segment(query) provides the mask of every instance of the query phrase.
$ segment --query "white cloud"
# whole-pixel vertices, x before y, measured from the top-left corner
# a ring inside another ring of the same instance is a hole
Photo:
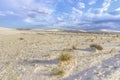
[[[2,13],[5,13],[7,15],[16,16],[20,16],[20,14],[13,11],[7,10],[9,11],[5,11]]]
[[[85,3],[81,2],[78,2],[78,7],[81,9],[85,8]]]
[[[63,18],[61,17],[57,17],[57,21],[62,22],[63,22]]]
[[[47,15],[48,14],[49,15],[53,13],[53,10],[45,7],[39,7],[38,9],[34,9],[32,10],[31,8],[31,10],[40,14],[46,14]]]
[[[108,9],[111,4],[112,0],[104,0],[103,4],[102,5],[102,9],[101,7],[100,11],[102,14],[103,12],[108,10]]]
[[[24,22],[31,23],[33,22],[31,18],[28,18],[24,19]]]
[[[5,14],[1,12],[0,11],[0,16],[6,16],[6,14]]]
[[[29,23],[34,23],[36,22],[37,24],[42,21],[46,21],[47,23],[47,21],[51,22],[53,20],[53,16],[54,8],[55,5],[52,4],[54,3],[53,0],[9,0],[8,2],[6,1],[2,2],[5,3],[9,3],[9,2],[11,3],[6,5],[6,6],[10,6],[11,7],[10,9],[12,10],[9,10],[9,9],[3,12],[4,14],[9,15],[19,16],[23,18],[27,17],[28,18],[24,19],[24,22]]]
[[[68,2],[72,4],[74,1],[75,0],[68,0]]]
[[[53,2],[51,0],[47,0],[43,1],[45,0],[40,0],[40,1],[41,2],[37,2],[35,1],[39,1],[39,0],[2,0],[4,1],[0,1],[1,4],[3,4],[5,5],[1,7],[6,7],[2,13],[0,13],[1,16],[5,16],[10,15],[15,16],[19,16],[23,18],[24,17],[29,17],[29,15],[32,15],[32,17],[34,13],[34,16],[39,16],[41,13],[42,17],[44,13],[44,17],[50,15],[48,16],[52,15],[54,9],[49,5],[53,4],[49,2]],[[44,3],[45,1],[45,5]],[[39,18],[41,18],[40,16]]]
[[[7,14],[13,15],[16,14],[12,11],[6,11]]]
[[[6,11],[0,11],[0,15],[3,16],[9,16],[7,15],[14,16],[18,16],[20,15],[12,11],[8,10]]]
[[[83,12],[80,10],[74,7],[73,6],[72,11],[73,13],[77,13],[81,15],[82,15]]]
[[[116,11],[120,11],[120,7],[116,9],[114,10]]]
[[[101,8],[94,8],[90,9],[86,12],[83,12],[82,9],[86,8],[86,7],[85,3],[81,2],[78,2],[77,6],[71,6],[72,8],[70,12],[64,14],[61,12],[60,14],[54,13],[56,8],[56,4],[54,4],[54,1],[57,1],[55,0],[3,0],[3,3],[7,3],[4,5],[8,7],[8,11],[6,8],[6,11],[0,12],[0,16],[12,15],[17,16],[21,16],[24,21],[24,22],[36,25],[43,24],[45,25],[46,23],[49,27],[49,24],[52,25],[56,26],[61,25],[70,25],[75,24],[73,25],[80,23],[80,27],[82,25],[83,27],[87,26],[91,27],[89,26],[93,25],[93,27],[97,27],[102,25],[103,26],[108,26],[111,24],[109,23],[113,24],[116,22],[111,22],[114,18],[117,22],[119,18],[120,20],[120,15],[111,15],[107,13],[107,9],[108,10],[110,6],[113,1],[113,0],[104,0],[104,1]],[[97,0],[90,0],[90,2],[86,5],[92,5],[96,4]],[[74,3],[73,1],[75,0],[67,0],[68,3],[72,4]],[[62,0],[57,0],[59,1],[64,3],[66,1]],[[120,8],[117,8],[116,11],[120,11]],[[56,3],[59,4],[59,2]],[[104,21],[104,18],[106,20]],[[111,25],[112,27],[114,26],[112,25]],[[107,23],[103,23],[105,22],[106,22]],[[1,0],[0,2],[1,4]],[[115,1],[117,0],[114,0]]]
[[[119,0],[115,0],[113,1],[117,1]]]
[[[97,0],[92,0],[87,4],[91,5],[95,4]]]
[[[74,7],[72,9],[73,11],[71,15],[70,14],[71,19],[71,23],[74,24],[74,30],[75,28],[84,29],[97,29],[98,27],[98,30],[103,28],[108,29],[106,28],[117,29],[118,26],[120,26],[120,15],[115,15],[117,16],[113,15],[112,15],[106,12],[101,13],[97,12],[99,13],[96,13],[97,8],[96,10],[92,8],[88,10],[88,11],[84,13],[80,10]],[[119,8],[116,9],[119,10]]]

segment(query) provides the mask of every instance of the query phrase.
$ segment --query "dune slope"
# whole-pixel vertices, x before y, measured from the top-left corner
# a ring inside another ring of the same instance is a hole
[[[78,33],[57,31],[53,31],[35,30],[17,30],[0,28],[0,80],[120,80],[120,34],[107,34],[99,33],[101,34],[93,33],[81,33],[83,32]],[[61,62],[59,58],[61,53],[66,53],[70,54],[72,59],[71,59],[67,62]],[[93,49],[89,46],[92,44],[97,44],[102,46],[103,50],[101,51]],[[58,71],[61,70],[62,68],[62,71]]]

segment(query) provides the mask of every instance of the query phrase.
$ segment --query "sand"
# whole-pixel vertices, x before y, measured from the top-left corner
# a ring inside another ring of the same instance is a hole
[[[67,32],[56,30],[58,31],[32,30],[19,30],[4,28],[1,27],[0,30],[0,80],[120,80],[120,34],[113,34],[97,33],[71,32]],[[72,55],[72,59],[68,62],[66,62],[60,63],[59,56],[62,52],[67,52]],[[101,51],[97,50],[97,51],[91,48],[90,47],[91,44],[98,44],[102,46],[103,50]],[[54,73],[54,69],[63,69],[65,73],[62,75],[56,75],[52,73]],[[72,47],[75,46],[75,49]]]

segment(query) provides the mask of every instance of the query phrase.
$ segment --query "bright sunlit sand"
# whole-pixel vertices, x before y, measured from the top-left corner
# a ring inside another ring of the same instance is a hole
[[[106,33],[100,33],[70,32],[63,31],[57,30],[46,31],[44,30],[19,30],[4,28],[1,27],[0,30],[0,80],[120,80],[120,34]]]

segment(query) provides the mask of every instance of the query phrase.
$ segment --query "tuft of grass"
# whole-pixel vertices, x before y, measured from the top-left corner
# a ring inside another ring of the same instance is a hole
[[[19,37],[19,40],[23,40],[25,39],[21,37],[20,39]]]
[[[59,75],[63,76],[65,74],[65,70],[61,68],[57,68],[53,69],[53,70],[52,74],[55,75]]]
[[[72,54],[71,56],[70,52],[67,52],[66,51],[62,52],[59,56],[59,60],[62,62],[69,61],[72,59]]]
[[[116,49],[114,48],[112,48],[109,53],[112,53],[116,51]]]
[[[116,37],[119,38],[119,35],[117,33]]]
[[[70,46],[69,48],[63,49],[63,51],[67,51],[70,52],[77,49],[77,45],[72,45],[72,47],[69,43],[67,46],[67,47]]]
[[[90,47],[93,48],[97,49],[98,50],[103,50],[103,47],[101,45],[95,44],[91,44]]]
[[[94,42],[94,39],[89,40],[92,42]]]
[[[72,47],[73,50],[76,50],[77,48],[74,44]]]

